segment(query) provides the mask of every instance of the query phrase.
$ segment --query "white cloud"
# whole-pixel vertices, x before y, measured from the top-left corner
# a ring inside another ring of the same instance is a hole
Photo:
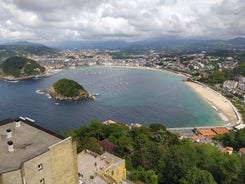
[[[118,1],[112,0],[51,0],[2,0],[0,3],[0,39],[8,40],[21,39],[46,41],[50,40],[57,41],[69,39],[80,40],[107,39],[116,39],[133,40],[157,37],[165,37],[169,36],[188,37],[217,38],[229,38],[239,36],[245,36],[244,30],[245,28],[245,2],[242,0],[215,0],[209,1],[197,0],[193,1],[187,0],[122,0]]]

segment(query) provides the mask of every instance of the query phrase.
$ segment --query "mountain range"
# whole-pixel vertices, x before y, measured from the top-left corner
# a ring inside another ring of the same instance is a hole
[[[241,37],[236,38],[227,40],[208,40],[186,39],[162,39],[164,38],[143,40],[134,42],[127,42],[119,40],[103,41],[71,41],[55,42],[57,43],[52,42],[47,44],[48,46],[42,44],[24,41],[0,43],[0,59],[6,56],[11,55],[20,55],[33,54],[37,55],[50,54],[56,53],[58,49],[99,49],[103,50],[108,49],[118,49],[129,50],[133,49],[142,50],[155,50],[160,51],[166,49],[195,49],[202,50],[225,49],[245,49],[245,38]]]
[[[37,55],[42,55],[53,54],[57,53],[57,49],[52,48],[44,45],[43,44],[35,43],[24,41],[17,41],[19,42],[14,42],[0,43],[0,61],[3,61],[7,58],[13,56],[25,56],[30,54]]]
[[[208,40],[186,39],[165,39],[161,38],[157,39],[152,39],[144,40],[133,42],[127,42],[119,40],[109,41],[67,41],[63,42],[51,43],[50,46],[55,47],[61,49],[131,49],[135,48],[160,50],[168,48],[171,49],[178,48],[203,49],[201,50],[212,49],[232,49],[245,48],[245,38],[241,37],[236,38],[227,40]]]

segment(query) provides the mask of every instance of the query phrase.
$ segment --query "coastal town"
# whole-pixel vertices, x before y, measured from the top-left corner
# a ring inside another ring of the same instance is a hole
[[[95,49],[93,50],[75,50],[77,51],[68,50],[60,51],[59,53],[51,55],[45,55],[41,56],[33,55],[26,56],[32,59],[38,61],[39,64],[43,66],[48,70],[50,75],[51,75],[57,71],[68,68],[72,69],[76,67],[83,66],[109,66],[113,67],[117,66],[124,67],[145,67],[155,69],[160,69],[169,70],[173,72],[184,74],[188,77],[193,76],[197,79],[204,78],[202,79],[208,78],[210,73],[215,69],[217,69],[222,72],[229,73],[236,67],[239,65],[239,61],[243,58],[239,57],[245,52],[241,50],[234,51],[231,55],[225,56],[213,56],[213,53],[209,55],[206,51],[201,51],[200,53],[192,54],[186,54],[183,50],[183,54],[179,55],[173,54],[166,51],[162,52],[154,52],[130,55],[131,54],[126,55],[122,57],[119,50],[101,50]],[[242,75],[235,75],[234,77],[221,83],[218,87],[219,87],[234,95],[239,97],[243,102],[245,99],[245,77]]]
[[[198,53],[187,54],[184,52],[180,55],[175,55],[167,51],[161,52],[154,52],[130,55],[125,55],[122,57],[119,50],[100,50],[97,49],[93,50],[78,50],[74,51],[68,50],[62,51],[58,54],[54,55],[40,56],[29,56],[50,70],[72,69],[76,67],[87,66],[127,67],[153,69],[169,71],[186,76],[188,78],[193,78],[194,80],[202,78],[208,78],[209,74],[216,68],[220,71],[231,71],[239,65],[239,56],[245,51],[241,50],[234,51],[233,54],[225,56],[214,56],[214,54],[208,54],[205,50]],[[186,83],[201,95],[204,94],[203,98],[209,102],[219,114],[223,120],[227,122],[225,126],[227,131],[236,130],[243,128],[242,118],[235,108],[226,98],[219,94],[218,95],[207,86],[203,86],[198,83],[188,82]],[[245,77],[241,75],[237,75],[230,80],[226,80],[222,83],[215,86],[235,96],[234,97],[245,103]],[[211,127],[208,131],[212,133],[207,135],[197,134],[202,136],[197,138],[193,131],[194,127],[190,128],[181,128],[169,129],[181,136],[188,137],[198,141],[204,139],[212,142],[212,135],[214,135]],[[186,133],[188,129],[193,133],[192,134]],[[210,92],[212,97],[207,97]],[[220,128],[224,130],[224,127]],[[205,128],[201,128],[202,131]]]
[[[105,0],[101,1],[57,0],[48,1],[18,0],[1,0],[0,5],[0,134],[0,184],[245,184],[245,12],[245,0],[221,0],[203,1],[173,0],[117,1]]]
[[[3,153],[20,154],[24,157],[19,160],[19,164],[24,164],[23,169],[29,172],[25,165],[29,163],[23,160],[29,155],[19,148],[22,143],[11,137],[12,131],[20,130],[27,125],[49,133],[48,140],[54,141],[54,145],[47,145],[56,149],[56,144],[61,144],[64,151],[70,150],[62,142],[74,140],[74,146],[78,149],[70,152],[66,157],[74,161],[68,161],[71,169],[69,173],[64,174],[64,170],[60,169],[51,177],[44,174],[41,179],[37,171],[36,175],[41,183],[57,180],[60,174],[67,177],[62,181],[79,184],[98,183],[111,184],[115,183],[131,184],[141,182],[156,184],[160,181],[164,181],[165,176],[154,172],[159,172],[159,166],[153,169],[154,165],[159,165],[158,160],[150,167],[145,164],[145,157],[150,157],[149,164],[154,163],[152,158],[155,153],[141,152],[149,146],[151,150],[158,149],[158,159],[166,153],[161,149],[167,149],[182,141],[184,146],[189,140],[197,150],[199,146],[209,145],[221,156],[232,155],[242,159],[245,154],[243,134],[245,127],[243,120],[245,116],[245,92],[244,55],[245,51],[241,49],[231,51],[212,51],[194,50],[190,51],[185,49],[181,50],[156,51],[152,50],[138,52],[126,51],[118,49],[103,50],[95,49],[75,49],[73,50],[57,50],[51,53],[41,54],[21,54],[1,62],[10,64],[5,66],[10,72],[9,76],[0,69],[1,79],[17,83],[20,80],[45,78],[55,75],[64,70],[73,70],[80,67],[114,67],[140,69],[171,73],[183,77],[183,83],[194,91],[218,116],[221,122],[203,126],[165,128],[163,123],[146,126],[140,122],[117,122],[112,119],[101,122],[92,119],[88,124],[75,129],[54,133],[35,125],[35,120],[27,117],[0,121],[1,137],[8,141],[8,150]],[[96,100],[96,96],[87,93],[82,86],[72,80],[62,79],[53,84],[48,90],[35,90],[39,94],[46,92],[55,102],[58,106],[60,101],[76,101],[86,98]],[[4,184],[15,174],[9,170],[10,165],[5,161],[4,169],[0,175],[0,180]],[[16,177],[16,181],[27,180],[32,182],[36,179],[20,174],[20,177]],[[19,60],[23,62],[18,71],[13,68],[9,69],[12,61],[17,66]],[[37,154],[34,159],[39,159],[38,172],[43,170],[42,158]],[[28,149],[35,157],[39,144],[36,148]],[[57,153],[53,155],[48,151],[51,157],[61,156]],[[44,171],[54,172],[48,167]],[[172,160],[165,159],[166,164]],[[181,149],[189,149],[187,145]],[[60,160],[53,164],[60,164]],[[138,169],[127,168],[133,166]],[[21,123],[22,128],[18,128]],[[31,158],[30,163],[34,161]]]
[[[191,80],[197,82],[186,82],[186,84],[192,88],[217,111],[222,120],[227,123],[225,125],[208,127],[196,127],[170,128],[169,130],[177,135],[181,138],[189,138],[196,142],[209,143],[213,144],[214,135],[218,135],[239,130],[245,127],[243,123],[241,115],[229,100],[204,84],[195,80],[208,78],[211,72],[215,69],[222,72],[230,72],[239,65],[240,55],[245,52],[241,50],[234,51],[232,55],[221,56],[213,54],[209,54],[205,51],[201,51],[198,53],[186,54],[183,50],[183,54],[174,54],[166,51],[162,52],[157,52],[153,51],[141,54],[125,55],[120,54],[121,50],[104,50],[92,49],[90,50],[64,50],[54,55],[36,56],[30,55],[29,57],[37,61],[51,71],[59,71],[65,69],[74,69],[75,67],[90,66],[124,67],[141,68],[168,71],[180,74]],[[236,75],[231,79],[215,85],[216,88],[224,91],[229,94],[233,95],[235,99],[238,99],[241,103],[245,103],[245,77],[241,75]]]

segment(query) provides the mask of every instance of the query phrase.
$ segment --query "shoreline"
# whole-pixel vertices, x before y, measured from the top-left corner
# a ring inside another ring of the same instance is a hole
[[[204,84],[197,81],[192,81],[194,82],[183,80],[183,82],[197,93],[203,100],[209,104],[222,120],[223,124],[221,125],[202,126],[202,128],[209,127],[231,127],[239,124],[243,124],[242,118],[237,109],[228,99],[218,92],[210,88]],[[191,76],[190,74],[186,74],[178,71],[175,71],[163,68],[159,68],[140,66],[102,66],[105,67],[125,68],[138,69],[150,70],[154,71],[165,72],[180,76],[186,78],[186,79]],[[199,90],[202,89],[204,90]]]
[[[59,72],[63,70],[59,70],[55,69],[56,70],[48,70],[48,71],[44,73],[39,75],[35,75],[22,77],[17,78],[10,76],[0,76],[0,80],[3,80],[9,82],[16,82],[29,79],[36,79],[47,78],[57,74]]]
[[[219,126],[221,126],[230,127],[238,124],[243,123],[241,117],[241,116],[234,105],[226,98],[223,95],[216,91],[203,84],[196,81],[191,82],[189,81],[183,80],[185,84],[195,91],[201,98],[209,104],[218,115],[221,119],[223,123],[224,124]],[[174,71],[169,69],[161,68],[150,67],[140,66],[127,66],[107,65],[94,65],[100,67],[118,68],[139,69],[155,71],[161,72],[165,72],[183,77],[187,79],[187,78],[191,76],[190,74],[183,73],[179,71]],[[202,91],[200,87],[207,90]],[[80,67],[76,67],[76,68],[83,67],[85,66],[78,66]],[[212,126],[217,127],[217,124]],[[203,126],[204,129],[207,126]],[[95,67],[93,66],[87,66],[90,67]]]
[[[109,65],[95,65],[101,67],[117,68],[121,68],[136,69],[150,70],[153,71],[165,72],[173,74],[187,78],[191,76],[191,75],[183,73],[179,71],[174,71],[169,69],[163,68],[150,67],[142,66],[125,66]],[[94,66],[90,66],[88,67],[92,67]]]
[[[213,109],[217,112],[221,119],[225,122],[228,122],[223,126],[233,126],[242,123],[242,121],[241,117],[236,108],[228,99],[218,92],[210,88],[204,84],[198,82],[184,81],[184,83],[195,91],[202,99],[210,104]]]
[[[224,126],[229,127],[242,123],[243,123],[241,117],[236,108],[230,101],[218,92],[208,87],[204,84],[194,81],[193,82],[189,81],[183,80],[185,84],[195,91],[202,99],[208,103],[219,116],[224,124],[220,126]],[[147,70],[163,72],[165,72],[169,73],[183,77],[187,79],[190,75],[188,74],[163,68],[148,67],[142,66],[128,66],[106,65],[96,65],[94,66],[87,66],[88,67],[94,67],[99,66],[97,67],[119,68],[140,69]],[[15,79],[16,78],[4,78],[0,77],[0,80],[5,80],[11,82],[20,80],[31,79],[36,79],[49,77],[54,75],[61,71],[69,69],[70,68],[65,68],[67,69],[53,69],[49,70],[44,74],[37,77],[38,76],[32,76]],[[78,66],[74,68],[87,67],[85,66]],[[218,125],[214,125],[215,127]],[[204,125],[203,128],[205,127]]]

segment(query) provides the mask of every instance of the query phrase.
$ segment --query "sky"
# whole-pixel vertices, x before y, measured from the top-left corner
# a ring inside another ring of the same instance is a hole
[[[38,42],[52,42],[72,40],[81,41],[121,40],[128,41],[128,42],[153,38],[183,38],[206,39],[229,39],[237,37],[245,37],[245,0],[0,0],[0,41],[13,41],[22,40]]]

